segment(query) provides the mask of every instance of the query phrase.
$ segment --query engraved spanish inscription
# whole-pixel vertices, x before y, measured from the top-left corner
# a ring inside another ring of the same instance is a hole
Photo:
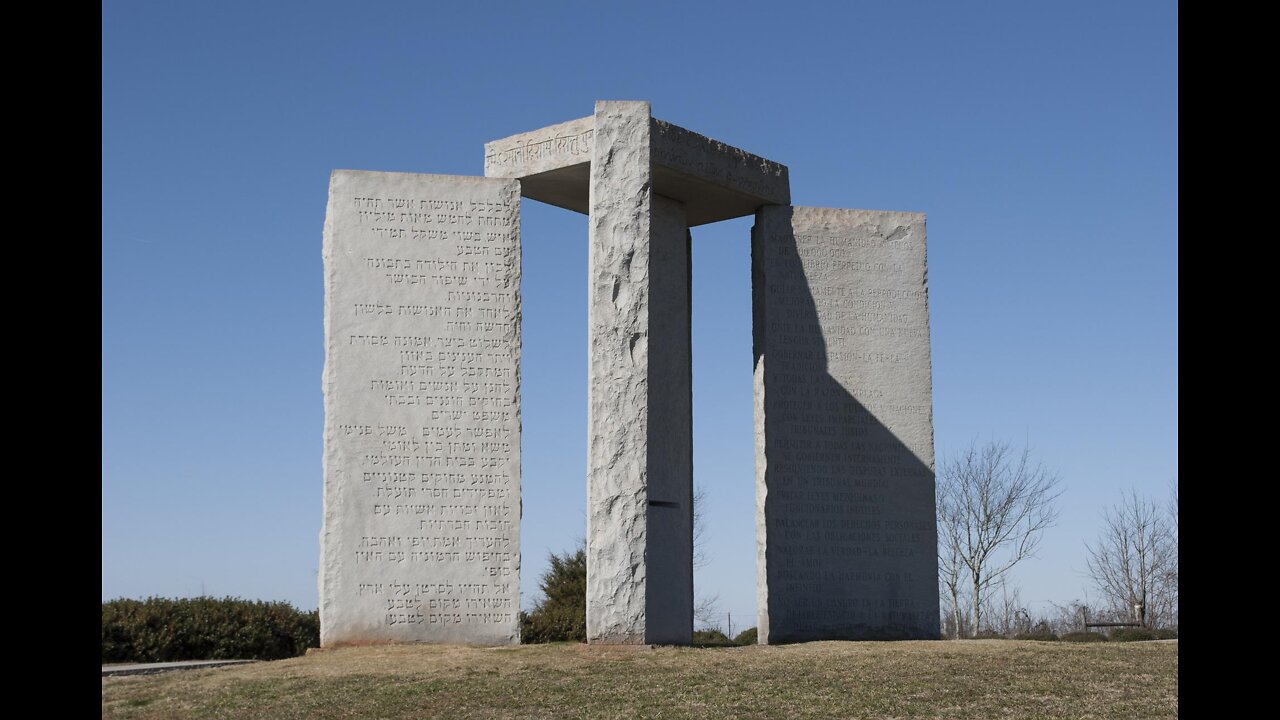
[[[923,214],[769,206],[760,211],[753,234],[753,291],[755,308],[758,518],[760,638],[769,643],[824,639],[936,638],[938,628],[931,391]]]

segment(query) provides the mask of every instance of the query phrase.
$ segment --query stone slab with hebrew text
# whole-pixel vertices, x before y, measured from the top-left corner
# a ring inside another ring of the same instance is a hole
[[[492,645],[518,643],[520,563],[520,254],[518,181],[455,176],[339,170],[332,173],[325,227],[324,516],[320,578],[321,643],[324,647],[385,642],[459,642]]]

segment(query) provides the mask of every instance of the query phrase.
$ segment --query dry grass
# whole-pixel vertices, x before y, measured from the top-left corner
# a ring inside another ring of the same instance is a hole
[[[343,649],[313,653],[305,657],[230,668],[102,679],[102,715],[112,718],[720,718],[858,717],[863,718],[1177,718],[1178,643],[1077,644],[1004,641],[940,641],[883,643],[824,642],[785,646],[702,649],[589,646],[561,644],[490,649],[453,646],[405,646]]]

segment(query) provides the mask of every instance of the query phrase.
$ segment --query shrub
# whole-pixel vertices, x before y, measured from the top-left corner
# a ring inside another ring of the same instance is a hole
[[[1006,639],[1002,633],[994,630],[982,630],[972,639]]]
[[[1169,628],[1163,628],[1155,630],[1156,639],[1178,639],[1178,633],[1177,629]]]
[[[1119,642],[1127,642],[1149,640],[1157,639],[1156,633],[1146,628],[1116,628],[1110,633],[1109,640]]]
[[[174,599],[152,597],[145,600],[117,599],[102,603],[102,662],[158,662],[215,659],[280,659],[304,654],[307,648],[319,646],[319,611],[302,612],[286,602],[267,602],[228,597],[220,599],[209,597]]]
[[[1014,639],[1021,640],[1046,641],[1056,641],[1060,638],[1054,633],[1047,630],[1037,630],[1030,632],[1017,634]]]
[[[1086,631],[1074,631],[1062,635],[1060,639],[1067,642],[1105,642],[1109,639],[1104,634]]]
[[[581,543],[574,554],[566,553],[562,556],[551,552],[549,559],[551,566],[542,576],[540,586],[544,596],[535,606],[531,612],[520,612],[521,638],[522,643],[542,643],[562,641],[586,642],[586,568],[585,545]]]
[[[758,631],[756,627],[752,627],[741,632],[734,637],[733,642],[738,645],[753,645],[758,644]]]
[[[723,632],[716,629],[694,631],[692,638],[692,644],[696,646],[730,646],[735,644]]]

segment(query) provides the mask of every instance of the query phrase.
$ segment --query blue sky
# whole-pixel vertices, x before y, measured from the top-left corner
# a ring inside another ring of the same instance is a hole
[[[110,2],[102,10],[102,598],[209,594],[285,600],[315,608],[321,504],[323,290],[321,236],[329,172],[336,168],[482,175],[483,142],[592,113],[595,99],[649,99],[656,116],[788,165],[794,204],[927,212],[936,448],[939,463],[977,438],[1024,443],[1063,479],[1062,518],[1014,578],[1029,607],[1085,597],[1084,542],[1098,531],[1101,510],[1128,488],[1163,498],[1178,475],[1178,138],[1177,5],[1166,2],[535,3]],[[570,549],[585,532],[586,216],[524,201],[523,599],[532,602],[548,552]],[[749,218],[694,229],[695,477],[707,491],[708,565],[695,577],[699,594],[716,594],[738,629],[755,623],[749,248]]]

